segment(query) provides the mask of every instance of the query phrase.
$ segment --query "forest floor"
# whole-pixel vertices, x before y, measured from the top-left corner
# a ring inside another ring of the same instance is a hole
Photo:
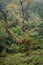
[[[4,57],[0,57],[0,65],[43,65],[43,49],[39,50],[33,51],[29,54],[31,55],[26,56],[26,53],[22,53],[10,54],[6,54],[6,56]]]

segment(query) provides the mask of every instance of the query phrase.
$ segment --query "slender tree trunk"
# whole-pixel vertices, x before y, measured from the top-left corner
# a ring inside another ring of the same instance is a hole
[[[28,41],[26,45],[26,55],[27,55],[31,54],[29,53],[30,49],[30,42]]]
[[[25,29],[25,25],[24,18],[24,13],[23,2],[26,0],[20,0],[21,8],[22,13],[22,17],[23,21],[22,22],[23,24],[21,29],[24,33]]]

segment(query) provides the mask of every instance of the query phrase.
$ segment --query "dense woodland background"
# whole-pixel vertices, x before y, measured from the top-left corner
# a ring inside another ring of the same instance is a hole
[[[0,65],[43,65],[43,0],[0,0]]]

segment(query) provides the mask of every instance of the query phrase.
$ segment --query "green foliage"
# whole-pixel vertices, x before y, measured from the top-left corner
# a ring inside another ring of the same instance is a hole
[[[0,42],[0,46],[4,47],[2,48],[0,48],[0,51],[2,51],[2,53],[0,53],[0,65],[43,65],[43,3],[42,2],[38,3],[40,2],[35,2],[31,3],[31,4],[28,8],[28,10],[24,8],[28,7],[27,6],[27,0],[24,1],[26,2],[23,2],[23,6],[25,11],[24,12],[24,17],[25,27],[25,31],[21,36],[21,32],[20,29],[22,26],[22,19],[23,21],[22,16],[21,9],[20,0],[0,0],[0,9],[1,7],[4,11],[5,9],[8,10],[7,17],[7,19],[8,27],[13,34],[17,36],[16,37],[20,39],[21,40],[22,39],[26,39],[26,40],[31,38],[30,44],[30,48],[31,50],[30,55],[26,56],[26,51],[25,53],[26,50],[25,49],[24,42],[21,46],[21,44],[16,44],[16,42],[13,42],[13,40],[6,32],[4,24],[4,19],[2,11],[0,14],[0,38],[2,38],[2,40]],[[6,52],[6,48],[10,50],[9,51],[7,54]]]
[[[42,65],[43,65],[43,58],[42,53],[43,55],[43,50],[36,50],[38,51],[33,51],[30,56],[25,56],[25,53],[19,53],[11,55],[12,54],[7,54],[7,56],[2,58],[0,58],[0,65],[11,65],[9,64],[14,65],[37,65],[35,64],[39,65],[37,64]]]
[[[43,14],[42,16],[43,12],[43,2],[36,2],[30,6],[29,8],[33,13],[37,13],[43,20]]]
[[[11,29],[14,34],[20,39],[21,39],[21,33],[18,27],[19,26],[15,27]]]
[[[3,10],[6,6],[6,4],[1,0],[0,1],[0,6]]]

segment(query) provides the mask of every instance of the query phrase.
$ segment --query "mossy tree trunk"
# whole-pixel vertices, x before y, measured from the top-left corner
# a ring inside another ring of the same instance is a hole
[[[1,9],[0,9],[4,16],[4,17],[5,29],[9,36],[11,36],[14,42],[16,42],[18,44],[23,44],[23,42],[26,46],[26,51],[27,55],[30,53],[28,53],[30,49],[30,40],[28,38],[27,40],[21,39],[21,40],[16,37],[13,33],[13,32],[10,31],[7,25],[8,25],[7,22],[7,12],[5,12]]]

